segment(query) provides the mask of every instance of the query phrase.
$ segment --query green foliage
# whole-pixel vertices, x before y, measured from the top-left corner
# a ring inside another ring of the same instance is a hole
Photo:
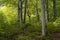
[[[18,16],[17,18],[18,14],[18,11],[17,13],[18,7],[17,9],[18,4],[18,0],[2,0],[2,2],[1,6],[2,4],[5,5],[0,8],[0,36],[3,38],[0,38],[1,40],[5,40],[6,38],[4,37],[9,37],[11,35],[15,33],[19,30],[20,31],[22,31],[26,34],[22,34],[18,35],[18,37],[14,39],[19,40],[32,40],[34,37],[39,36],[41,35],[42,25],[41,26],[41,21],[37,21],[36,16],[36,0],[28,0],[27,13],[26,24],[20,25],[20,22],[18,22]],[[53,23],[53,9],[52,0],[49,0],[49,16],[50,22],[47,22],[47,31],[50,32],[56,32],[60,30],[60,1],[59,0],[55,1],[57,2],[56,6],[57,4],[56,8],[57,6],[57,18]],[[38,6],[38,12],[40,16],[41,10],[41,9],[39,5],[40,5],[40,0],[37,0]],[[31,17],[31,21],[29,21],[28,15],[32,16]],[[49,40],[50,36],[49,38],[49,34],[46,38],[46,40]],[[23,14],[24,12],[24,1],[23,3]],[[29,10],[29,11],[28,12],[28,10]],[[41,20],[41,17],[40,18]]]
[[[7,6],[11,6],[9,7],[14,6],[12,7],[17,7],[18,4],[18,0],[2,0],[2,3]]]
[[[60,30],[60,24],[59,20],[60,18],[58,18],[58,20],[57,18],[55,22],[49,22],[47,23],[47,27],[48,31],[52,32],[56,32]]]

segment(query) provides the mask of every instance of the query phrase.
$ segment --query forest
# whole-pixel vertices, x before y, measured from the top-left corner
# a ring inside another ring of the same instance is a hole
[[[0,0],[0,40],[60,40],[60,0]]]

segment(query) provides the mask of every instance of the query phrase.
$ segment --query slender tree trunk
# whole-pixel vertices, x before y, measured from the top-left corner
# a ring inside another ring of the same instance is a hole
[[[27,0],[25,0],[25,4],[24,15],[24,25],[26,22],[26,15],[27,11],[26,13],[27,4]]]
[[[48,0],[45,0],[46,4],[46,17],[48,18],[46,18],[49,22],[49,16],[48,5]]]
[[[37,0],[36,1],[36,14],[38,21],[40,20],[38,12],[38,6],[37,2],[38,4]]]
[[[44,0],[41,0],[41,13],[42,25],[42,37],[44,38],[46,34],[46,22],[45,13],[45,9]]]
[[[56,15],[57,17],[56,10],[56,0],[53,0],[53,19],[56,20]]]
[[[29,23],[31,23],[31,15],[28,7],[28,10],[27,15],[29,19]]]
[[[18,3],[18,19],[20,22],[21,24],[22,22],[22,0],[19,0]]]

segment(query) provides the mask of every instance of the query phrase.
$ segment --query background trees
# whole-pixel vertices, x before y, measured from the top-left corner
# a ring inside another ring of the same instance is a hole
[[[59,27],[60,29],[59,25],[60,27],[60,1],[58,0],[1,0],[0,3],[1,7],[0,5],[0,16],[1,14],[0,19],[0,34],[4,36],[1,38],[0,39],[2,40],[2,38],[5,40],[5,36],[6,38],[11,36],[11,35],[15,35],[13,36],[12,37],[13,39],[16,34],[18,36],[14,39],[18,40],[16,39],[21,40],[19,39],[23,40],[27,40],[40,39],[41,34],[44,35],[46,34],[46,30],[50,33],[51,32],[55,32],[59,30],[60,30]],[[19,24],[22,23],[22,26]],[[23,24],[24,22],[24,26]]]
[[[57,12],[56,7],[56,0],[53,0],[53,17],[55,21],[56,19],[57,13],[56,10]]]

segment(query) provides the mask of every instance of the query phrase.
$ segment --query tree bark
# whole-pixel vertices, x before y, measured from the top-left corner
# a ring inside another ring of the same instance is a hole
[[[37,0],[36,1],[36,14],[38,21],[40,20],[38,10],[38,6],[37,2],[38,4]]]
[[[45,9],[44,0],[41,0],[41,13],[42,25],[42,37],[45,37],[46,33],[46,22],[45,13]]]
[[[48,0],[45,0],[46,4],[46,18],[48,22],[49,20],[49,16],[48,5]]]
[[[22,22],[22,0],[19,0],[18,3],[18,22],[19,20],[21,24]]]
[[[57,17],[56,10],[56,0],[53,0],[53,16],[54,22],[56,19],[56,15]]]
[[[27,9],[26,11],[27,5],[27,0],[25,0],[25,4],[24,15],[24,25],[26,22],[26,17]]]

